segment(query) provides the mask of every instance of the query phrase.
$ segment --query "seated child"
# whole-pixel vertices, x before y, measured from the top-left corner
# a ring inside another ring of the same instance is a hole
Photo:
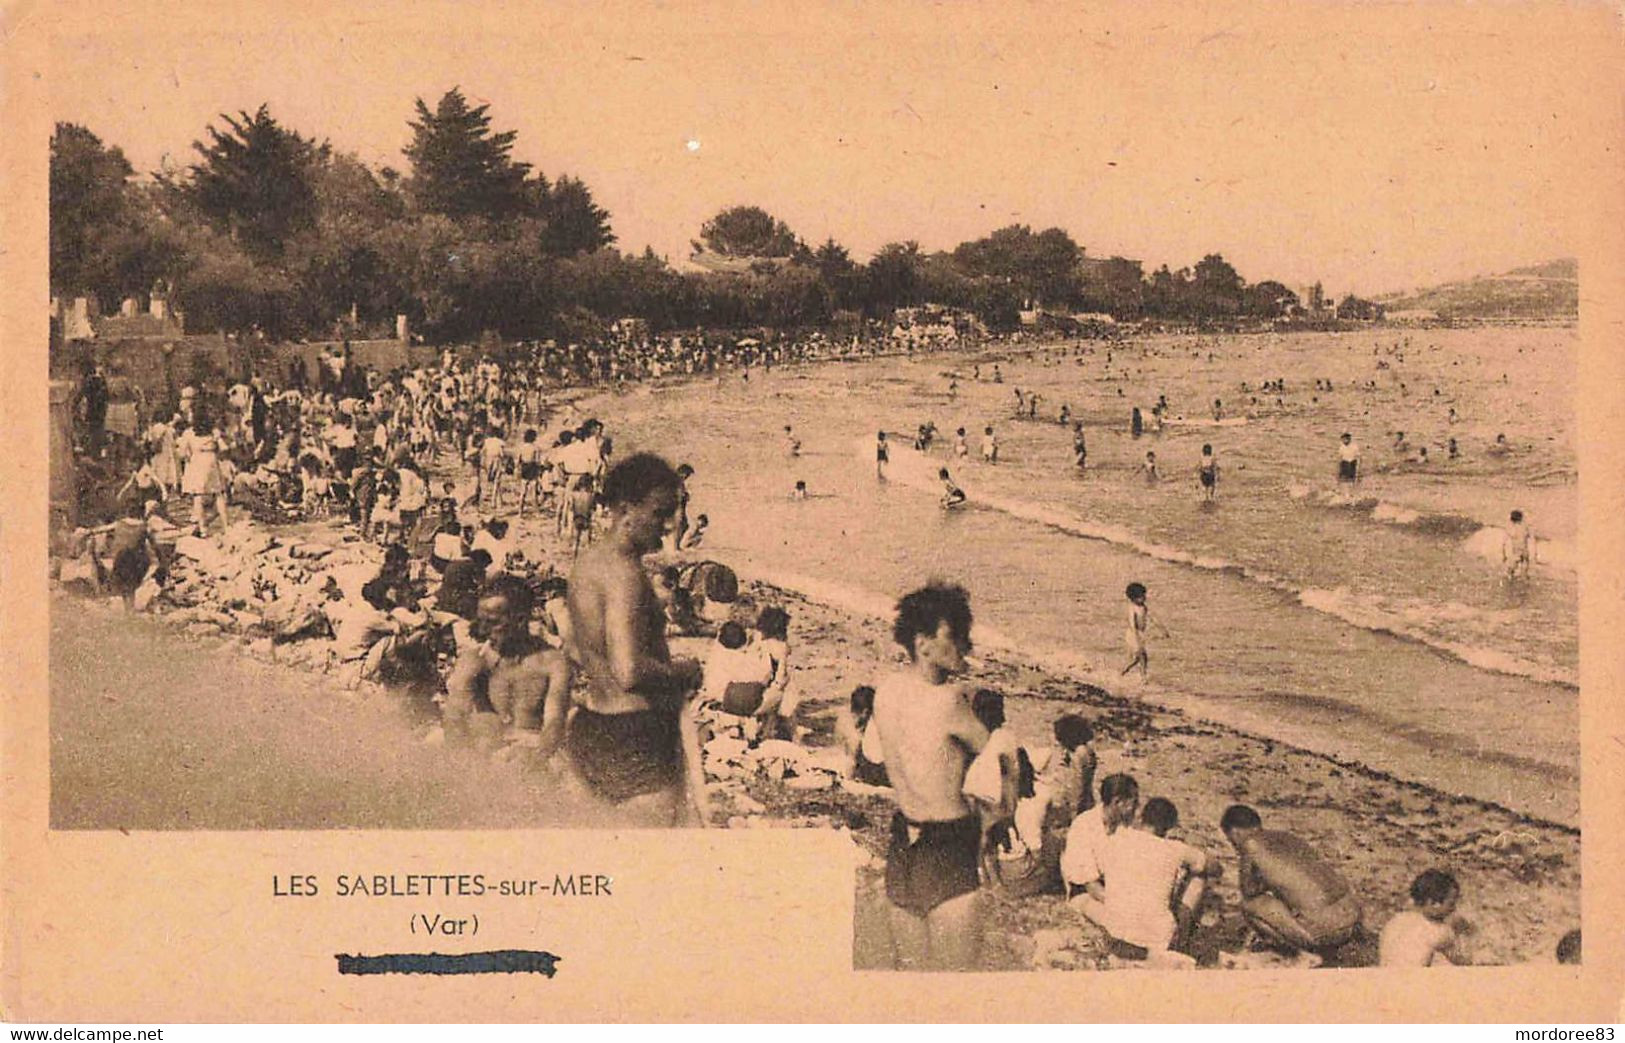
[[[855,781],[869,786],[886,787],[890,785],[877,730],[868,727],[873,714],[875,691],[870,685],[859,685],[852,691],[846,708],[837,719],[836,732],[852,761],[848,776]]]
[[[1379,939],[1379,966],[1422,967],[1433,965],[1436,958],[1445,963],[1467,963],[1457,949],[1458,935],[1466,931],[1465,921],[1452,917],[1460,897],[1460,887],[1453,875],[1443,870],[1429,869],[1416,877],[1410,888],[1412,908],[1397,914],[1383,927]]]
[[[761,735],[765,738],[793,738],[794,720],[800,701],[799,695],[790,685],[788,634],[789,615],[782,607],[768,606],[760,612],[755,629],[754,645],[770,665],[771,673],[757,716],[761,719]]]
[[[990,880],[996,878],[992,862],[997,848],[1010,853],[1014,848],[1013,819],[1018,799],[1018,745],[1013,732],[1005,727],[1004,699],[1001,693],[988,689],[980,689],[972,696],[971,712],[989,732],[988,742],[966,770],[962,790],[980,817],[983,839],[983,866]]]
[[[1163,797],[1146,801],[1137,827],[1125,825],[1109,835],[1102,851],[1103,896],[1084,895],[1073,900],[1073,904],[1112,938],[1129,946],[1131,955],[1152,957],[1155,962],[1193,964],[1186,958],[1170,958],[1167,954],[1181,947],[1187,939],[1205,889],[1205,876],[1211,864],[1205,852],[1166,835],[1178,822],[1177,808]]]
[[[771,677],[771,667],[759,649],[748,645],[745,628],[737,622],[730,621],[723,624],[703,666],[703,680],[698,699],[701,719],[712,735],[727,731],[747,741],[755,741],[760,723],[755,715],[762,705],[767,684]]]

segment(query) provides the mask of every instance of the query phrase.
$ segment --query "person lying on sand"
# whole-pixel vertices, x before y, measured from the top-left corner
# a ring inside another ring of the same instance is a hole
[[[893,957],[897,969],[971,969],[978,963],[981,935],[978,889],[981,824],[962,794],[967,766],[987,743],[988,732],[972,713],[955,677],[964,671],[973,617],[963,588],[933,584],[906,595],[898,604],[892,635],[908,654],[909,666],[877,684],[871,730],[878,729],[898,808],[892,820],[885,876]]]
[[[1240,856],[1240,883],[1243,913],[1251,930],[1265,943],[1292,954],[1303,949],[1323,957],[1356,937],[1361,929],[1361,905],[1346,880],[1302,839],[1290,833],[1263,829],[1259,814],[1245,805],[1231,805],[1221,816],[1220,827]]]

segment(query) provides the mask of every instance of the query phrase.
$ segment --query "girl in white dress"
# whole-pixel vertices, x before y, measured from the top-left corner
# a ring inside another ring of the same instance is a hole
[[[205,499],[212,497],[223,528],[230,527],[226,490],[219,459],[222,440],[211,419],[199,412],[196,426],[182,434],[176,446],[184,461],[184,469],[181,483],[182,493],[192,496],[192,518],[196,535],[203,535],[205,519]]]

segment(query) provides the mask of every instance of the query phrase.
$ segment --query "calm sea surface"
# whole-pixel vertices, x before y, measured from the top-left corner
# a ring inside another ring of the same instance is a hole
[[[683,387],[647,389],[582,405],[608,419],[618,455],[645,447],[694,466],[692,512],[711,516],[708,551],[742,571],[860,611],[885,612],[896,596],[931,576],[953,579],[971,590],[980,645],[1006,645],[1080,678],[1441,787],[1566,822],[1578,817],[1575,383],[1577,336],[1556,328],[1156,338],[1016,353],[921,357],[778,370]],[[1153,613],[1173,634],[1153,634],[1150,684],[1115,677],[1124,662],[1125,584],[1146,583]],[[1499,526],[1512,508],[1523,509],[1542,541],[1530,582],[1510,586],[1501,576]],[[1362,445],[1365,480],[1352,491],[1334,482],[1339,434],[1347,429]],[[1213,444],[1222,470],[1216,504],[1202,504],[1195,472],[1203,443]],[[1174,422],[1160,432],[1131,437],[1130,408],[1148,410],[1162,394]],[[970,495],[970,509],[946,513],[936,506],[942,465]],[[1086,424],[1088,467],[1073,467],[1071,431],[1056,422],[1062,404]],[[876,481],[873,442],[880,428],[894,441],[889,481]],[[1434,458],[1427,466],[1399,466],[1408,454],[1393,449],[1399,431]],[[1016,388],[1040,394],[1039,420],[1014,419]],[[917,425],[931,420],[940,436],[924,457],[908,448]],[[992,424],[1001,444],[998,465],[979,462],[981,430]],[[1147,451],[1155,451],[1164,481],[1150,485],[1139,472]],[[970,458],[953,457],[953,433],[967,428]],[[1504,457],[1487,451],[1500,432],[1515,449]],[[785,424],[803,444],[798,458],[786,452]],[[799,478],[813,494],[799,503],[788,495]],[[1216,397],[1228,422],[1211,423]],[[1286,392],[1257,390],[1279,378]]]

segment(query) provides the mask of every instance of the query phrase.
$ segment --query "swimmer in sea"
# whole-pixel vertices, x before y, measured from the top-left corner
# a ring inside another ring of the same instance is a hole
[[[1144,478],[1147,484],[1155,485],[1161,480],[1157,470],[1156,455],[1154,451],[1148,451],[1141,469]]]
[[[962,460],[968,458],[968,448],[966,428],[961,427],[956,430],[956,436],[954,446],[954,453],[957,458]]]
[[[987,426],[984,430],[984,435],[981,445],[981,455],[984,463],[997,464],[998,446],[993,427]]]
[[[787,455],[791,457],[799,457],[801,449],[801,444],[800,440],[793,436],[792,425],[785,425],[784,430],[785,443]]]
[[[953,481],[947,468],[939,468],[939,478],[944,484],[944,494],[940,501],[940,505],[944,510],[960,507],[966,502],[967,496]]]
[[[1353,441],[1352,435],[1348,432],[1344,432],[1340,439],[1338,471],[1338,481],[1343,482],[1358,482],[1358,474],[1360,451],[1358,444]]]
[[[1075,466],[1080,472],[1086,468],[1087,448],[1084,429],[1082,421],[1075,421],[1073,427],[1073,450],[1075,461]]]
[[[797,480],[791,495],[792,500],[805,500],[807,496],[807,488],[805,480]]]
[[[883,430],[877,433],[876,452],[876,467],[877,479],[884,481],[886,477],[885,471],[886,466],[889,461],[889,452],[886,434]]]

